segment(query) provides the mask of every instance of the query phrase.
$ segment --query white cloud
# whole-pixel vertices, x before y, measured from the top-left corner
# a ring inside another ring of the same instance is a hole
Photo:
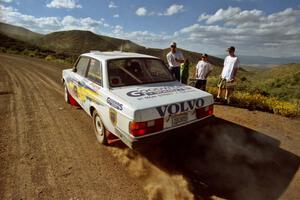
[[[61,24],[59,24],[62,28],[64,30],[78,29],[82,30],[86,30],[95,31],[93,32],[99,31],[103,23],[101,20],[96,20],[89,17],[85,18],[76,18],[72,16],[66,16],[61,20],[58,22]]]
[[[89,30],[95,32],[100,33],[102,29],[110,28],[111,26],[103,21],[106,21],[103,19],[97,20],[89,17],[85,18],[76,18],[69,15],[62,18],[58,17],[35,17],[31,15],[27,15],[20,13],[17,9],[10,7],[6,7],[0,4],[0,11],[6,14],[4,15],[0,15],[0,21],[11,24],[16,25],[22,26],[31,30],[41,33],[47,33],[55,31],[66,30],[76,29],[83,30]]]
[[[170,42],[171,41],[172,41],[173,36],[165,33],[155,33],[148,31],[141,31],[125,32],[123,29],[123,27],[115,27],[115,28],[113,32],[115,37],[121,38],[123,39],[127,39],[145,46],[152,46],[167,47]]]
[[[52,0],[50,3],[46,4],[47,7],[52,8],[65,8],[72,9],[77,8],[81,8],[83,7],[79,4],[77,4],[76,0]]]
[[[119,14],[115,14],[114,16],[113,14],[113,18],[119,18]]]
[[[12,3],[14,1],[12,0],[0,0],[0,2],[8,3]]]
[[[207,13],[202,13],[204,14],[201,14],[198,18],[199,23],[201,21],[207,20],[210,16],[208,15],[205,14]]]
[[[184,7],[185,6],[181,5],[174,4],[172,5],[168,8],[167,9],[167,10],[162,13],[159,13],[159,15],[170,16],[172,16],[173,15],[184,11]]]
[[[6,14],[4,15],[0,15],[0,21],[11,24],[21,26],[40,33],[47,33],[57,31],[78,29],[76,30],[89,30],[94,32],[98,34],[103,34],[124,39],[128,39],[146,46],[168,46],[168,44],[172,39],[172,35],[168,35],[167,33],[155,33],[147,31],[140,31],[126,32],[122,26],[120,25],[113,26],[107,23],[104,18],[97,20],[89,17],[85,18],[77,18],[73,16],[69,15],[64,17],[35,17],[31,15],[27,15],[20,13],[17,9],[10,7],[6,7],[0,4],[0,11]]]
[[[174,4],[169,7],[163,12],[148,11],[146,7],[141,7],[137,9],[135,13],[137,14],[135,15],[142,16],[151,16],[155,15],[162,16],[171,16],[184,11],[184,7],[185,6],[181,5]]]
[[[254,9],[252,10],[243,10],[238,7],[230,7],[226,9],[220,9],[211,15],[204,13],[198,17],[198,23],[185,27],[176,33],[176,35],[182,38],[186,38],[188,43],[192,46],[195,44],[210,46],[220,51],[226,47],[231,45],[238,46],[240,51],[245,54],[257,54],[278,56],[281,54],[292,55],[299,54],[300,48],[300,10],[296,10],[289,8],[279,12],[270,14],[268,15],[261,10]],[[275,49],[280,46],[281,51]]]
[[[241,9],[237,7],[229,7],[229,8],[225,10],[221,9],[218,10],[215,14],[210,16],[209,15],[205,16],[207,17],[207,24],[211,24],[222,20],[228,20],[235,16],[242,11],[241,10]]]
[[[118,6],[117,7],[113,1],[110,1],[108,7],[109,8],[117,8]]]
[[[122,26],[118,25],[117,24],[114,28],[113,32],[115,35],[119,35],[124,33],[123,28]]]
[[[176,41],[180,47],[196,51],[209,53],[213,55],[222,54],[228,46],[237,46],[237,54],[276,56],[299,56],[300,48],[300,9],[289,8],[275,13],[267,14],[260,10],[243,10],[240,8],[234,8],[220,9],[213,13],[204,13],[199,16],[199,22],[188,25],[173,33],[159,33],[147,30],[139,30],[127,32],[125,28],[120,25],[112,26],[104,19],[94,19],[89,17],[83,18],[78,18],[70,15],[63,17],[37,17],[20,13],[17,9],[9,6],[0,5],[0,12],[5,14],[0,15],[0,21],[25,27],[37,32],[46,33],[55,31],[75,29],[89,30],[99,34],[103,34],[124,39],[128,39],[138,43],[144,46],[150,46],[160,48],[166,48],[171,41]],[[149,16],[151,12],[146,11],[145,15]]]
[[[145,7],[141,7],[137,9],[135,13],[137,14],[135,15],[142,16],[146,16],[147,14],[147,9]]]

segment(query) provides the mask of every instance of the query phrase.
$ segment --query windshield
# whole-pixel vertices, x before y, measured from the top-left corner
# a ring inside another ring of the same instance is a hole
[[[109,82],[111,87],[118,87],[122,86],[135,85],[151,83],[163,82],[170,81],[174,81],[174,79],[170,72],[162,61],[158,59],[140,58],[127,58],[129,59],[124,59],[108,60],[108,72]]]

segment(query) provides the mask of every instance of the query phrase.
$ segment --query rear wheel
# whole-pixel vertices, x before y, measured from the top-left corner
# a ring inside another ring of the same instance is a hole
[[[109,143],[107,141],[106,130],[102,121],[98,113],[96,112],[98,111],[94,111],[93,114],[93,121],[94,129],[96,136],[97,139],[99,143],[106,145]]]
[[[64,98],[66,103],[70,104],[70,95],[67,88],[66,84],[64,84]]]

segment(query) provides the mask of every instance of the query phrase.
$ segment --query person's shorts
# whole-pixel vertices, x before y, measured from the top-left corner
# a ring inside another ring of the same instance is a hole
[[[220,78],[218,83],[217,85],[219,88],[234,89],[234,88],[236,84],[236,82],[234,81],[227,82],[227,81],[226,79]]]

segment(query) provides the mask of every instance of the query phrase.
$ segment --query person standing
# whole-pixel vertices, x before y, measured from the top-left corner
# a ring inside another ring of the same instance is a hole
[[[177,50],[177,46],[175,42],[172,42],[170,45],[171,50],[170,51],[166,56],[169,67],[170,70],[172,75],[179,81],[180,81],[180,64],[184,62],[184,58],[182,53],[180,52],[182,51]]]
[[[221,95],[225,89],[225,93],[224,98],[227,104],[228,102],[229,104],[229,99],[234,89],[234,87],[236,84],[236,75],[239,68],[240,64],[239,60],[235,54],[235,47],[232,46],[227,49],[228,53],[228,55],[225,59],[224,61],[224,65],[220,78],[218,85],[218,92],[216,101],[220,101]]]
[[[196,82],[195,87],[204,91],[206,91],[206,88],[207,78],[209,74],[213,69],[213,67],[208,61],[208,56],[209,55],[205,54],[201,56],[201,59],[196,66],[196,70],[195,74],[197,82],[196,80]]]
[[[189,73],[189,64],[190,64],[188,59],[185,59],[184,63],[181,63],[180,68],[180,82],[184,84],[187,84],[188,83]]]

